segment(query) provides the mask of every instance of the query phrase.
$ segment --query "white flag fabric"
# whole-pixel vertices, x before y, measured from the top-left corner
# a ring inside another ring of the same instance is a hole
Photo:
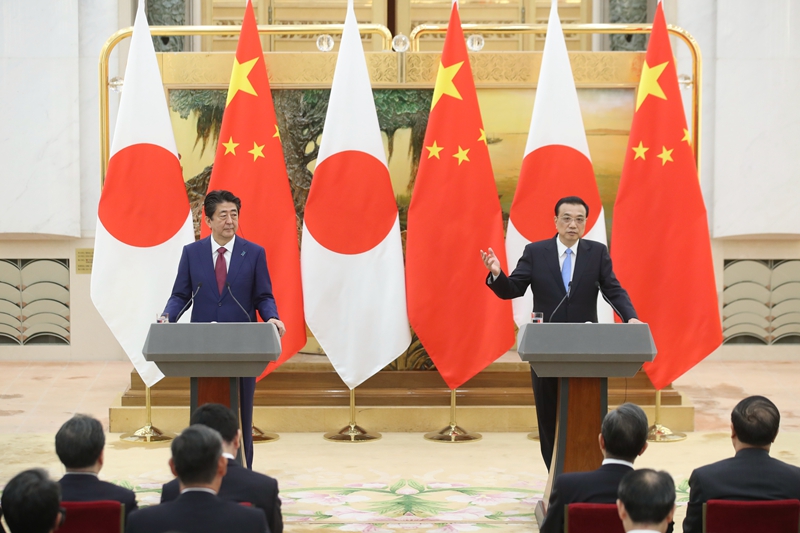
[[[194,241],[192,219],[160,74],[144,10],[144,2],[140,2],[136,17],[107,173],[99,204],[91,285],[91,295],[93,303],[147,386],[152,386],[164,376],[157,366],[145,360],[142,349],[150,326],[163,309],[170,294],[183,246]]]
[[[557,0],[552,0],[544,49],[529,133],[519,180],[510,212],[506,238],[506,249],[510,269],[521,256],[526,245],[532,242],[553,237],[555,231],[553,207],[561,197],[579,196],[590,206],[584,238],[607,244],[604,214],[594,174],[574,80],[557,8]],[[519,327],[531,321],[533,299],[529,287],[525,295],[513,300],[514,320]],[[600,322],[613,322],[613,311],[598,295],[598,317]]]
[[[349,1],[318,158],[305,210],[302,239],[301,264],[306,322],[343,381],[352,389],[376,373],[404,352],[411,341],[406,306],[404,267],[398,213],[391,183],[364,53],[351,0]]]

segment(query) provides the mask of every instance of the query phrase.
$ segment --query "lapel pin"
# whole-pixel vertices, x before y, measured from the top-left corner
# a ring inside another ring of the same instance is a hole
[[[244,257],[246,253],[246,251],[242,251],[241,254],[242,257]]]

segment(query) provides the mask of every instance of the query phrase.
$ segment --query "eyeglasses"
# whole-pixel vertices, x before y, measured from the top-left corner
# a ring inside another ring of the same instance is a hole
[[[574,222],[578,225],[582,225],[586,223],[586,217],[577,217],[575,218],[567,216],[563,216],[558,219],[562,224],[569,225]]]

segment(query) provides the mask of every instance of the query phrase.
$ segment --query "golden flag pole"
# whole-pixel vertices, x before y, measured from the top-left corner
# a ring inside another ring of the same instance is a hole
[[[467,442],[482,440],[482,435],[478,433],[471,433],[458,426],[456,420],[456,389],[451,389],[450,425],[438,431],[426,433],[424,439],[436,442]]]

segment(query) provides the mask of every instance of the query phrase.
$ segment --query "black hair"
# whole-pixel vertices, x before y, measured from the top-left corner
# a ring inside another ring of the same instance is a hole
[[[216,211],[218,205],[225,202],[229,202],[236,205],[237,211],[241,212],[241,200],[232,193],[226,190],[215,190],[207,193],[205,197],[203,207],[206,218],[213,218],[213,216]]]
[[[173,462],[178,477],[184,485],[207,483],[211,483],[216,475],[218,462],[222,454],[222,439],[218,432],[204,425],[196,424],[187,428],[173,440],[171,447]]]
[[[561,205],[565,204],[576,205],[581,205],[585,207],[586,213],[587,218],[589,214],[589,206],[584,200],[579,197],[575,196],[567,196],[559,199],[555,206],[555,216],[557,217],[559,214],[559,209]]]
[[[780,414],[774,403],[765,397],[761,396],[751,396],[742,400],[736,405],[731,414],[731,419],[734,430],[739,440],[743,443],[755,446],[765,446],[771,444],[777,435],[780,423]]]
[[[61,497],[59,484],[49,478],[48,474],[42,469],[30,469],[22,472],[13,477],[4,488],[0,502],[6,522],[12,533],[49,533],[55,525],[59,514]]]
[[[627,473],[622,479],[619,485],[617,494],[632,522],[640,524],[658,524],[665,520],[674,507],[676,498],[674,481],[666,471],[657,471],[650,469],[639,469]]]
[[[55,437],[55,446],[57,455],[66,468],[85,468],[93,466],[99,458],[104,448],[105,438],[101,423],[90,416],[81,414],[76,414],[62,425]]]
[[[215,403],[208,403],[199,407],[193,412],[190,422],[193,425],[200,424],[206,426],[219,432],[223,440],[228,443],[232,442],[238,433],[239,426],[236,416],[232,410],[223,405]]]
[[[631,403],[624,403],[617,408],[607,413],[602,422],[601,433],[605,442],[606,452],[616,458],[633,462],[646,444],[648,432],[648,423],[646,415],[640,407]]]

